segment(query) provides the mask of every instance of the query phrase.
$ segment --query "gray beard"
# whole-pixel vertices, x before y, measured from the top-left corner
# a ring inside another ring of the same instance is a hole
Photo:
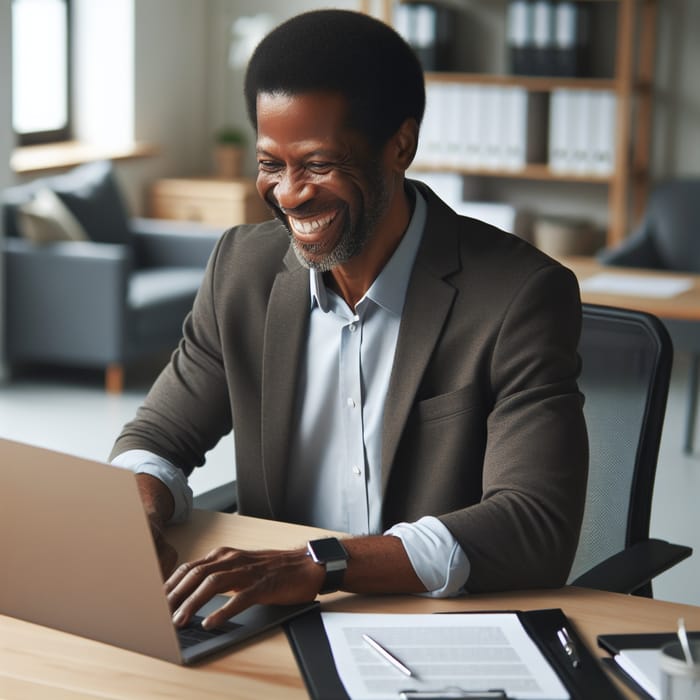
[[[376,194],[368,208],[363,210],[359,220],[354,224],[348,220],[339,242],[332,251],[319,258],[309,259],[308,255],[314,255],[320,246],[314,245],[302,245],[293,236],[290,231],[291,244],[297,258],[302,266],[322,272],[326,272],[348,261],[360,253],[373,236],[379,223],[388,205],[388,193],[381,178],[377,172],[372,185]],[[285,226],[289,229],[285,220]]]

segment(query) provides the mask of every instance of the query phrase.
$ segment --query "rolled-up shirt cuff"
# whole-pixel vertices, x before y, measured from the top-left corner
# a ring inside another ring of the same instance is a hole
[[[402,541],[408,557],[417,575],[426,588],[428,597],[450,597],[462,594],[470,572],[470,566],[468,558],[448,528],[438,518],[427,516],[413,523],[398,523],[383,534],[399,537]]]
[[[116,456],[111,463],[115,466],[128,469],[136,474],[143,473],[151,475],[164,483],[172,494],[174,505],[174,512],[168,523],[178,523],[187,520],[192,510],[193,498],[192,490],[188,483],[184,472],[167,460],[146,450],[135,449],[126,451]]]

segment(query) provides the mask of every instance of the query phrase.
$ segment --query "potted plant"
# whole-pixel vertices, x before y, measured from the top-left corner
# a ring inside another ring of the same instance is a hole
[[[216,172],[219,177],[226,179],[240,178],[242,174],[242,164],[246,139],[245,133],[242,129],[232,126],[225,126],[218,130],[215,135],[215,158]]]

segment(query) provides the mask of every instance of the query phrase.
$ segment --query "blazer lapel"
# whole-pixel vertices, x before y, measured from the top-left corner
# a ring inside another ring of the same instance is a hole
[[[271,518],[278,517],[282,508],[286,479],[285,472],[291,437],[292,420],[295,413],[295,389],[298,367],[307,332],[310,299],[308,271],[297,262],[291,249],[284,260],[289,269],[278,274],[272,288],[268,306],[263,349],[262,386],[262,425],[261,429],[263,474]]]
[[[382,464],[382,492],[385,492],[397,448],[416,395],[420,382],[451,308],[456,292],[455,288],[444,279],[460,268],[457,234],[458,223],[456,215],[438,200],[429,189],[415,182],[428,201],[428,213],[424,235],[416,259],[407,292],[387,396],[383,427]]]

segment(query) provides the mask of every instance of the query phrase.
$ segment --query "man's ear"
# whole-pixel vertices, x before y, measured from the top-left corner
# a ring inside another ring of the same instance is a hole
[[[409,118],[404,121],[391,139],[391,148],[394,166],[398,170],[405,172],[411,164],[415,156],[418,142],[419,128],[415,118]]]

